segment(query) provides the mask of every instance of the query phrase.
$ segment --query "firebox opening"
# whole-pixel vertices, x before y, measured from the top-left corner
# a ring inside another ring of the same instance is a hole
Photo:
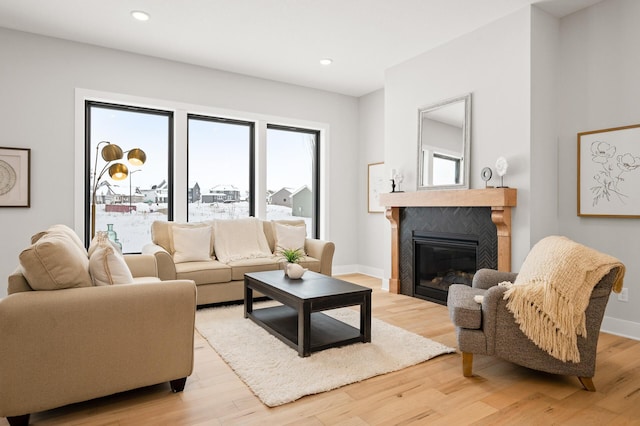
[[[414,254],[414,296],[426,299],[437,303],[446,305],[448,289],[451,284],[463,284],[471,286],[472,279],[477,269],[478,238],[476,235],[426,232],[414,232],[413,238]]]

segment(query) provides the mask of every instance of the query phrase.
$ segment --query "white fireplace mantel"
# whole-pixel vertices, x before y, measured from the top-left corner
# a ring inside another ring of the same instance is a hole
[[[491,207],[491,220],[496,225],[498,241],[498,271],[511,271],[511,208],[517,205],[517,190],[513,188],[489,188],[487,189],[451,190],[432,190],[413,192],[400,192],[380,194],[380,204],[386,207],[386,216],[391,224],[391,275],[389,283],[390,292],[399,293],[400,289],[399,272],[399,239],[400,209],[406,207]]]

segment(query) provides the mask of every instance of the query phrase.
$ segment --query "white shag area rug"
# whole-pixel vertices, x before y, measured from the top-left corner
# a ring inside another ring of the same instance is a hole
[[[196,327],[198,331],[265,405],[272,407],[288,403],[307,395],[323,392],[378,375],[399,370],[443,354],[455,352],[456,350],[372,317],[372,343],[358,343],[313,353],[308,357],[299,357],[297,351],[288,346],[249,319],[244,319],[243,306],[199,309],[196,314]],[[343,308],[324,312],[329,315],[359,329],[359,311]],[[269,305],[259,303],[254,305],[255,309],[266,306],[273,306],[274,302],[263,302]]]

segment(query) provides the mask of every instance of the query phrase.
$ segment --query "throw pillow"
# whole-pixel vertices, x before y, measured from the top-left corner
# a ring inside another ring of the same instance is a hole
[[[19,258],[23,273],[30,287],[35,290],[54,290],[68,288],[91,286],[91,278],[89,274],[89,260],[85,252],[79,249],[76,243],[69,237],[60,233],[50,233],[41,236],[36,242],[20,253]]]
[[[188,227],[172,226],[174,252],[173,257],[175,263],[191,262],[196,261],[206,261],[211,260],[210,251],[210,246],[212,229],[211,226],[193,227]]]
[[[275,233],[275,252],[277,253],[283,250],[294,250],[299,249],[304,255],[304,247],[306,236],[306,225],[299,226],[282,224],[277,222],[273,224]]]
[[[88,257],[92,257],[91,256],[98,246],[103,240],[107,242],[112,245],[117,252],[121,253],[120,248],[112,241],[108,238],[108,234],[104,231],[97,231],[87,250]]]
[[[221,262],[226,263],[237,260],[256,258],[264,258],[273,257],[263,229],[262,221],[256,218],[251,217],[249,218],[226,220],[218,220],[214,222],[214,245],[216,256]]]
[[[133,277],[126,263],[122,254],[114,248],[105,233],[98,233],[94,239],[96,242],[95,247],[89,259],[89,269],[94,286],[99,286],[119,284],[129,284],[134,282]]]

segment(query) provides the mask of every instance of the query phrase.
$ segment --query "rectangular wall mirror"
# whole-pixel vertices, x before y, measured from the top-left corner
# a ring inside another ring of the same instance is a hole
[[[419,108],[418,154],[418,190],[445,189],[469,189],[471,106],[471,92],[464,95]]]

